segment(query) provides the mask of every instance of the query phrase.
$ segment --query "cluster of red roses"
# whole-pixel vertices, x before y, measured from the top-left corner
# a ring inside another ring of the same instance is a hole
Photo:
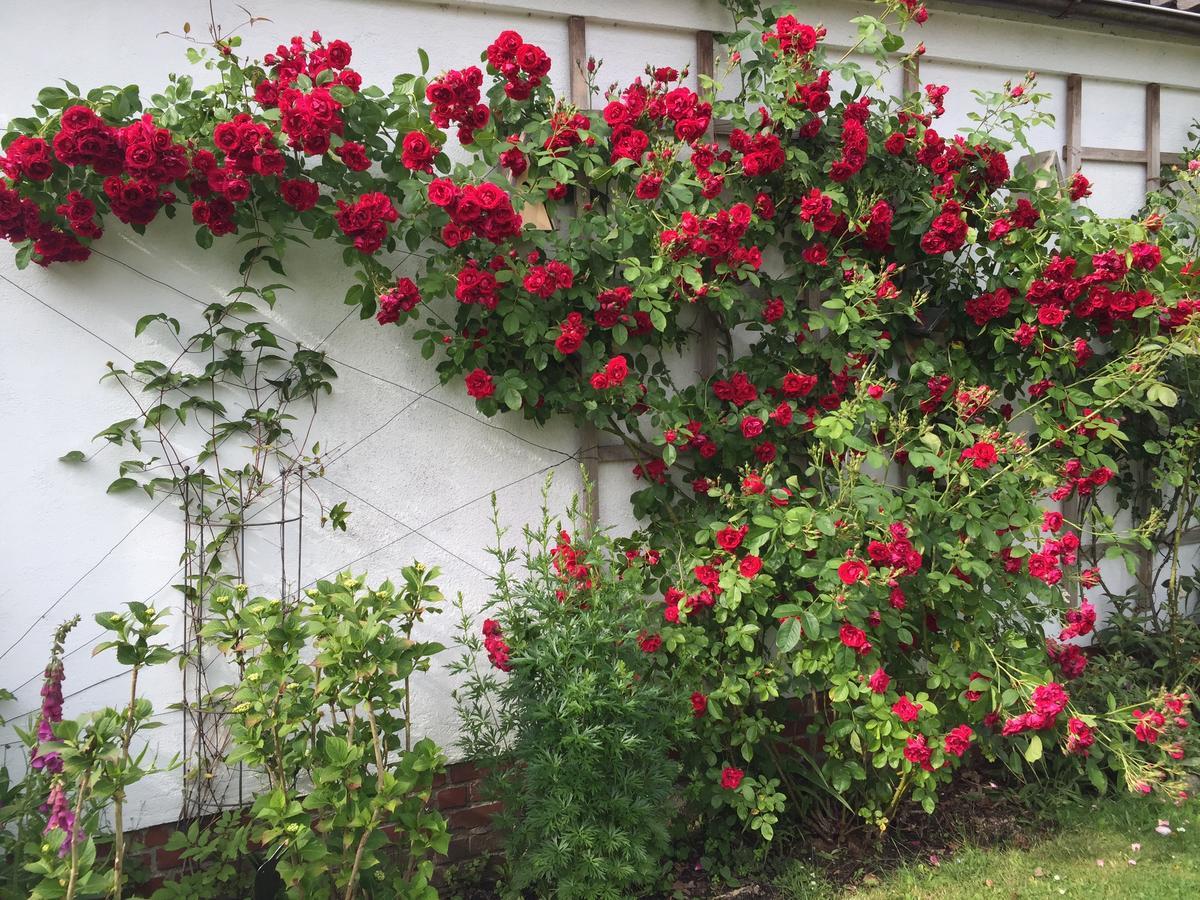
[[[551,60],[542,48],[524,42],[520,34],[510,29],[502,32],[486,50],[487,61],[491,69],[505,78],[504,92],[509,98],[516,101],[523,101],[529,98],[534,88],[538,87],[551,68]]]
[[[289,45],[279,45],[273,54],[267,54],[262,61],[271,69],[271,77],[260,81],[255,87],[255,101],[267,108],[278,106],[283,93],[294,86],[300,77],[304,76],[314,83],[326,70],[335,73],[330,84],[342,85],[357,93],[361,85],[361,75],[348,68],[352,55],[352,49],[345,41],[335,40],[325,45],[320,33],[315,31],[310,35],[311,49],[301,36],[292,36]]]
[[[957,201],[949,200],[944,203],[939,214],[934,218],[928,230],[921,239],[921,247],[924,252],[933,255],[940,255],[958,250],[965,244],[969,226],[962,214],[962,207]]]
[[[190,191],[196,198],[192,204],[193,220],[218,236],[236,231],[235,204],[249,198],[251,191],[250,176],[279,176],[286,169],[286,159],[276,145],[274,134],[269,126],[257,123],[246,113],[215,126],[213,137],[214,146],[225,156],[224,165],[219,164],[216,156],[210,151],[199,149],[192,158],[193,177],[190,183]],[[314,205],[319,188],[312,182],[300,182],[313,185],[311,189],[292,190],[294,196],[310,196]]]
[[[32,239],[35,243],[35,261],[44,266],[56,261],[85,260],[91,252],[72,235],[42,221],[40,207],[32,200],[24,197],[0,180],[0,238],[16,243]]]
[[[967,301],[965,305],[965,311],[979,327],[983,327],[990,321],[1006,316],[1011,308],[1012,294],[1008,288],[1000,287],[993,291],[984,293]]]
[[[441,230],[442,242],[452,248],[473,237],[481,237],[493,243],[499,243],[517,235],[523,226],[521,216],[513,210],[510,196],[498,185],[488,182],[477,185],[456,185],[450,178],[437,178],[428,185],[427,194],[432,204],[445,210],[450,220]]]
[[[697,93],[682,85],[668,91],[667,85],[656,77],[649,88],[638,78],[618,96],[611,97],[601,114],[612,130],[610,163],[625,158],[640,163],[650,143],[650,135],[641,126],[661,128],[672,122],[675,139],[686,142],[694,142],[704,135],[711,121],[711,104],[700,102]],[[675,71],[658,70],[664,76]]]
[[[15,181],[22,178],[32,181],[43,181],[49,179],[53,173],[53,164],[50,157],[49,146],[45,140],[21,135],[14,140],[3,157],[0,157],[0,170],[11,179]]]
[[[422,300],[418,287],[409,277],[400,277],[394,287],[383,293],[378,299],[378,307],[377,320],[381,325],[394,323],[398,322],[402,314],[412,311]]]
[[[310,155],[323,155],[330,149],[333,135],[343,134],[342,106],[329,90],[334,85],[341,85],[356,93],[361,86],[361,77],[348,67],[353,52],[347,42],[336,40],[324,46],[319,33],[315,32],[311,36],[313,47],[309,48],[300,36],[293,37],[289,46],[280,45],[274,54],[268,54],[263,60],[272,70],[272,76],[258,83],[255,88],[255,100],[265,108],[280,108],[280,129],[287,137],[290,146]],[[319,75],[327,71],[336,73],[331,81],[315,86]],[[298,85],[301,75],[309,79],[308,90],[302,90]]]
[[[353,205],[343,200],[337,200],[338,211],[335,215],[335,221],[344,234],[352,239],[355,247],[364,254],[372,254],[378,251],[388,236],[388,224],[398,221],[398,213],[390,197],[380,192],[371,192],[362,195]]]
[[[1186,693],[1177,694],[1166,692],[1148,709],[1134,709],[1131,714],[1134,721],[1134,735],[1139,742],[1159,745],[1167,755],[1176,760],[1182,759],[1185,754],[1185,750],[1182,733],[1191,725],[1185,713],[1190,705],[1190,696]],[[1146,785],[1143,789],[1148,791],[1150,786]]]
[[[1040,219],[1040,214],[1026,198],[1019,198],[1012,210],[996,219],[989,228],[988,235],[989,240],[997,240],[1010,233],[1015,229],[1032,229]]]
[[[1053,729],[1057,723],[1057,718],[1066,708],[1069,702],[1069,696],[1061,685],[1056,682],[1050,682],[1034,688],[1029,699],[1028,711],[1005,720],[1002,726],[1002,734],[1007,737],[1029,731],[1040,731]]]
[[[459,302],[467,305],[478,304],[489,310],[495,309],[498,302],[499,284],[491,268],[482,268],[472,259],[458,272],[455,296]],[[504,259],[495,256],[490,264],[498,269],[504,266]]]
[[[1058,327],[1071,315],[1096,322],[1098,334],[1111,335],[1115,321],[1131,319],[1137,309],[1155,304],[1156,297],[1148,290],[1115,290],[1110,286],[1125,280],[1130,271],[1150,272],[1161,263],[1161,250],[1156,246],[1145,243],[1134,243],[1128,249],[1133,266],[1126,265],[1126,252],[1114,250],[1092,255],[1092,272],[1076,277],[1077,261],[1074,257],[1054,254],[1039,277],[1030,282],[1025,298],[1038,312],[1038,321],[1042,326]]]
[[[472,66],[461,70],[450,70],[430,82],[426,89],[426,98],[432,105],[431,120],[437,127],[445,129],[453,123],[459,123],[457,135],[460,143],[466,145],[474,142],[474,132],[483,128],[490,122],[491,111],[487,104],[480,102],[480,89],[484,75],[478,67]]]
[[[726,210],[722,210],[702,220],[690,212],[683,213],[678,228],[663,231],[659,237],[662,245],[676,261],[690,255],[700,257],[715,266],[723,263],[735,268],[746,265],[758,270],[762,260],[761,252],[757,246],[743,247],[740,242],[752,222],[753,212],[748,204],[738,203]]]
[[[590,379],[590,383],[593,389],[600,391],[618,387],[623,385],[629,373],[628,361],[624,355],[618,355],[609,359],[603,370],[593,374]]]
[[[511,650],[508,644],[504,641],[499,623],[492,619],[485,619],[482,628],[482,632],[484,636],[484,645],[490,661],[493,666],[502,671],[509,672],[512,668],[510,660]]]
[[[903,755],[906,760],[926,771],[934,771],[931,761],[933,752],[925,734],[919,732],[906,738]],[[943,737],[943,750],[948,756],[960,757],[969,750],[974,733],[972,728],[964,723],[953,728]],[[901,696],[891,707],[892,712],[903,724],[910,725],[918,720],[923,704],[916,703],[906,694]],[[886,692],[891,679],[880,667],[871,677],[868,682],[870,688],[874,693],[881,694]]]
[[[556,591],[557,598],[561,603],[574,590],[589,590],[592,586],[592,576],[591,567],[584,562],[582,554],[573,546],[570,534],[563,529],[558,536],[555,547],[550,549],[551,566],[556,575],[565,583],[565,588]]]
[[[752,135],[736,128],[730,135],[729,144],[732,150],[742,154],[741,162],[743,174],[750,178],[761,177],[776,171],[784,165],[786,159],[783,147],[778,136],[770,131]],[[766,113],[764,108],[763,113],[765,119]]]
[[[1064,463],[1062,473],[1066,483],[1057,487],[1050,495],[1051,499],[1059,502],[1070,499],[1076,492],[1081,496],[1091,495],[1095,489],[1107,484],[1114,476],[1115,472],[1106,466],[1098,466],[1087,475],[1083,475],[1083,467],[1080,460],[1073,458]]]
[[[569,265],[557,260],[549,260],[543,265],[532,265],[521,282],[525,290],[545,301],[559,291],[569,290],[573,286],[574,273]],[[536,262],[539,257],[535,250],[530,256],[529,262]]]
[[[0,160],[0,169],[15,182],[24,179],[37,182],[48,180],[54,173],[55,160],[68,167],[85,166],[106,177],[102,187],[110,209],[123,222],[141,225],[148,224],[163,205],[174,201],[176,195],[160,187],[182,178],[190,170],[186,149],[175,142],[169,130],[155,127],[147,115],[122,128],[108,126],[89,107],[71,106],[60,116],[60,128],[51,145],[41,138],[17,137]],[[6,239],[17,241],[34,238],[36,259],[40,264],[87,259],[89,252],[73,235],[95,239],[102,234],[94,202],[80,191],[71,191],[64,202],[55,206],[55,211],[64,217],[74,235],[42,219],[37,206],[0,185],[0,226]]]
[[[826,32],[825,28],[816,29],[809,25],[800,22],[790,13],[776,20],[773,27],[762,32],[762,40],[765,45],[774,42],[779,46],[777,56],[783,54],[802,56],[811,52],[819,41],[825,37]]]
[[[870,97],[863,97],[862,99],[848,104],[844,107],[841,140],[841,157],[830,164],[829,176],[832,181],[842,183],[847,181],[866,165],[869,146],[869,138],[865,125],[869,115]]]

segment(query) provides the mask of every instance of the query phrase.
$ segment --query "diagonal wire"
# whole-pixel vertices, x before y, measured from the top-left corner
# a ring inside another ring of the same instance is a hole
[[[46,618],[68,595],[106,560],[145,522],[159,509],[170,495],[166,495],[147,512],[107,551],[48,607],[0,654],[1,661],[30,634],[38,624]]]
[[[322,480],[398,525],[408,530],[409,535],[417,531],[394,515],[335,481],[326,476],[320,476]],[[448,555],[481,574],[487,576],[492,574],[481,568],[464,557],[424,534],[420,534],[419,536]]]
[[[567,459],[541,468],[511,481],[471,499],[430,519],[382,545],[341,564],[333,570],[306,583],[304,587],[310,586],[318,581],[345,570],[356,563],[393,546],[408,537],[414,534],[438,546],[442,546],[420,533],[423,529],[490,496],[559,467],[571,460]],[[114,680],[129,673],[127,669],[77,689],[69,694],[65,695],[64,699],[70,699],[98,686]],[[15,718],[22,718],[36,712],[36,707]],[[478,570],[478,568],[456,556],[462,561]],[[178,652],[183,645],[174,649]]]
[[[511,481],[501,486],[490,490],[428,520],[382,545],[341,564],[333,570],[308,583],[310,584],[345,570],[350,566],[391,547],[413,534],[426,538],[421,533],[425,528],[490,496],[559,467],[570,461],[573,456],[559,462],[548,465]]]
[[[23,286],[0,273],[0,279],[44,307],[90,335],[132,363],[136,361],[133,357],[97,333],[75,319],[38,297]]]
[[[108,632],[101,631],[80,645],[62,654],[62,659],[66,659],[91,646]],[[182,565],[172,574],[166,582],[142,601],[147,604],[171,585],[172,583],[184,570]],[[14,693],[20,690],[38,678],[42,677],[44,673],[40,670],[20,684],[10,689]]]
[[[449,403],[428,394],[438,383],[423,392],[352,364],[346,361],[326,354],[326,359],[338,366],[411,393],[427,397],[433,402],[488,428],[501,431],[529,445],[567,457],[575,455],[559,449],[540,444],[506,428],[480,418]],[[145,272],[125,261],[93,248],[93,253],[127,269],[135,274],[205,307],[209,305],[202,299],[190,294],[178,287]],[[352,308],[333,330],[335,330],[354,314]],[[300,347],[301,343],[293,339],[281,336],[281,339]],[[330,338],[332,333],[319,343],[318,347]],[[236,316],[231,316],[238,321],[245,321]]]

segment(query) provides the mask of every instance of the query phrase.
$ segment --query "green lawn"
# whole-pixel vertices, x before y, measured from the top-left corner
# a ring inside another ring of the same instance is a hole
[[[776,886],[797,900],[928,898],[932,900],[966,900],[970,898],[1076,898],[1082,900],[1196,900],[1200,897],[1200,800],[1177,807],[1146,799],[1124,798],[1066,810],[1059,816],[1058,827],[1025,850],[965,848],[937,860],[936,867],[925,858],[881,876],[865,876],[854,885],[836,889],[811,865],[795,862],[775,879]],[[1155,832],[1160,819],[1169,821],[1170,835]]]

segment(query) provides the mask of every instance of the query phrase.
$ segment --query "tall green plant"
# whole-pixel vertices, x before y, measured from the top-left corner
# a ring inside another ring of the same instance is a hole
[[[663,874],[675,806],[673,792],[679,766],[668,755],[681,726],[679,710],[670,703],[669,678],[657,668],[647,639],[648,607],[645,601],[647,560],[644,554],[619,552],[604,534],[589,536],[587,525],[572,509],[565,527],[544,510],[541,522],[524,529],[525,549],[506,548],[498,524],[496,545],[490,549],[498,564],[493,597],[485,606],[482,626],[460,607],[462,656],[451,668],[466,678],[454,695],[463,725],[461,749],[491,768],[485,790],[504,805],[495,822],[502,831],[510,877],[504,888],[513,897],[532,890],[536,895],[569,898],[630,897],[656,884]]]

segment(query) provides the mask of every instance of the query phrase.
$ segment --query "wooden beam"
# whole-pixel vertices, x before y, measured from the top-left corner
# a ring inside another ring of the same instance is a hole
[[[1062,154],[1066,164],[1066,174],[1068,178],[1079,170],[1081,163],[1082,127],[1082,77],[1077,74],[1068,74],[1067,79],[1066,110],[1066,123],[1067,141]]]
[[[717,324],[716,315],[705,303],[701,303],[698,321],[699,337],[697,349],[697,373],[702,381],[706,381],[715,374],[718,365],[717,350]],[[715,77],[715,62],[712,32],[698,31],[696,35],[696,56],[697,76],[704,75],[710,78]],[[706,137],[711,141],[717,132],[714,122],[710,124]],[[724,134],[728,134],[731,128],[727,127]]]
[[[652,447],[640,448],[636,452],[624,444],[601,444],[597,450],[600,461],[606,463],[641,463],[656,458],[657,454]]]
[[[1156,83],[1149,83],[1145,89],[1145,146],[1146,188],[1147,192],[1156,191],[1160,185],[1160,176],[1162,165],[1160,139],[1161,94],[1160,85]]]
[[[711,101],[713,97],[711,89],[705,86],[700,79],[702,75],[709,79],[715,79],[715,57],[713,32],[701,30],[696,32],[696,58],[695,63],[697,79],[698,92],[703,100]]]
[[[1142,165],[1146,164],[1146,154],[1144,150],[1135,150],[1116,148],[1081,147],[1079,151],[1081,161],[1127,163]]]
[[[580,457],[585,483],[585,526],[589,536],[593,533],[599,521],[600,501],[600,469],[599,436],[597,429],[589,421],[579,430]],[[590,93],[587,76],[586,21],[581,15],[567,18],[570,98],[571,103],[581,110],[590,108]],[[581,208],[589,199],[585,191],[577,187],[575,200],[577,208]]]
[[[903,73],[902,92],[905,97],[911,94],[919,92],[921,88],[920,69],[920,57],[914,55],[904,60],[902,75]]]
[[[567,19],[568,39],[568,57],[571,65],[570,78],[570,99],[573,105],[581,109],[587,109],[590,105],[589,89],[587,83],[587,72],[586,25],[584,17],[572,16]]]

